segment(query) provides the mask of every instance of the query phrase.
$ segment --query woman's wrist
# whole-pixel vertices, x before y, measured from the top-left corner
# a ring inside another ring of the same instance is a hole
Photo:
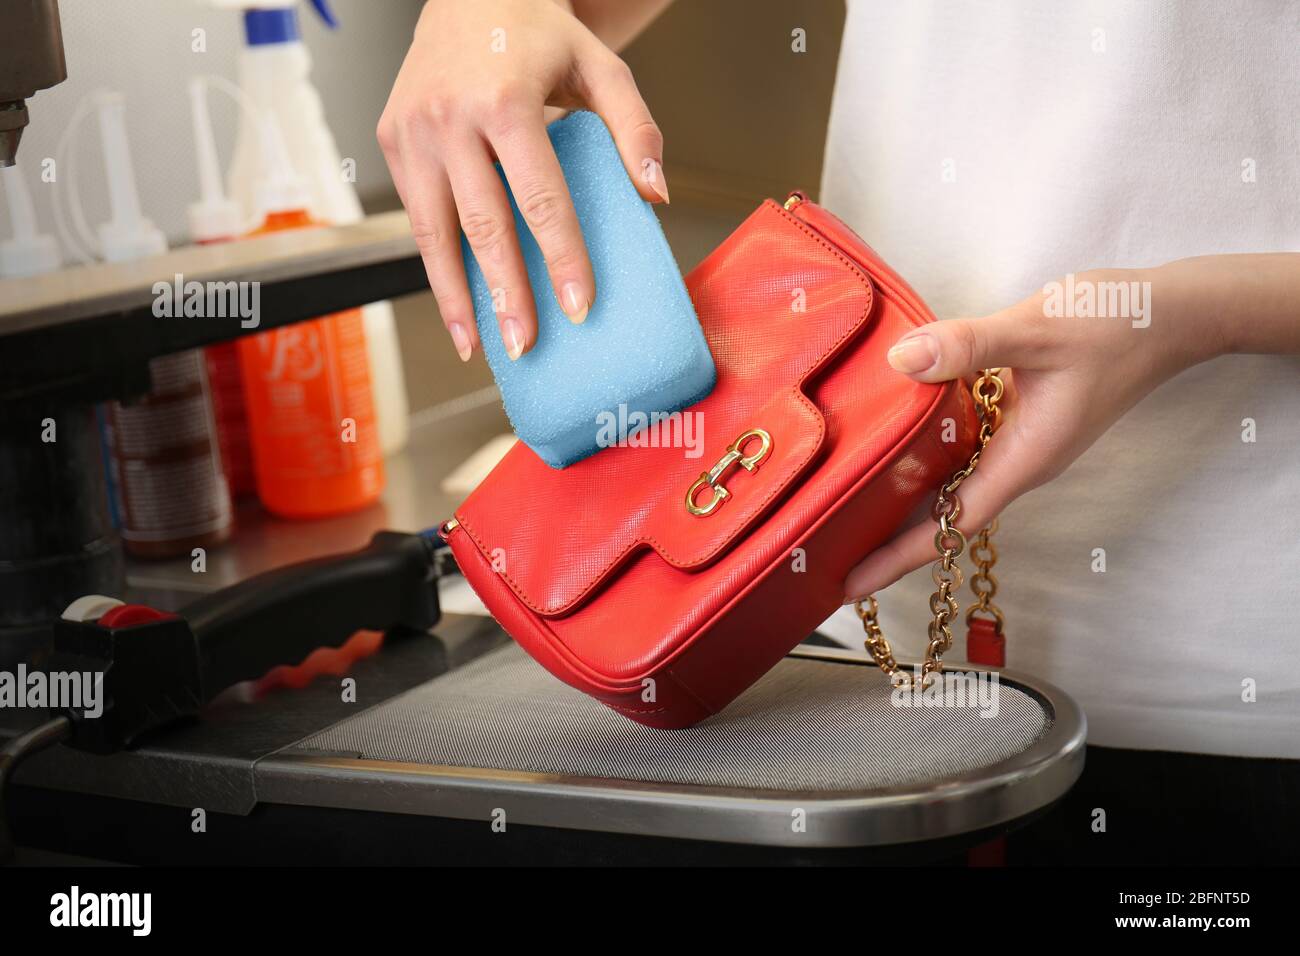
[[[1147,289],[1151,322],[1147,332],[1161,339],[1161,346],[1173,353],[1182,367],[1190,367],[1233,351],[1233,345],[1211,276],[1208,283],[1204,261],[1216,257],[1205,257],[1199,260],[1177,260],[1156,267],[1138,270]]]
[[[1300,253],[1270,253],[1207,256],[1176,260],[1149,271],[1156,323],[1162,313],[1178,317],[1179,331],[1192,364],[1230,353],[1300,353]]]

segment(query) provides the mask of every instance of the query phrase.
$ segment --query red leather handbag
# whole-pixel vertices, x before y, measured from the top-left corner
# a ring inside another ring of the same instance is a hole
[[[914,291],[841,221],[796,192],[783,205],[767,200],[686,279],[718,369],[716,388],[686,412],[703,437],[691,448],[669,447],[673,427],[608,448],[563,470],[551,469],[519,442],[441,528],[462,571],[495,618],[531,655],[558,677],[635,721],[658,727],[685,727],[721,710],[841,605],[846,573],[940,490],[932,511],[939,524],[930,649],[922,675],[940,668],[961,575],[952,562],[966,544],[954,523],[959,506],[954,493],[995,428],[1001,380],[986,372],[973,393],[960,383],[916,384],[887,365],[886,352],[904,333],[935,318]],[[883,669],[905,681],[878,629],[871,600],[861,608],[869,648]]]

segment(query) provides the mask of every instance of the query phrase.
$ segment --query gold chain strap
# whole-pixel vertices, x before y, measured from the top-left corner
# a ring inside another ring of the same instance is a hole
[[[997,632],[1001,633],[1004,629],[1005,621],[1003,613],[992,601],[998,590],[998,581],[992,570],[998,558],[997,548],[991,540],[991,535],[995,534],[998,528],[998,521],[996,517],[988,526],[983,529],[970,546],[970,555],[977,569],[970,582],[971,589],[976,597],[976,603],[971,606],[966,613],[965,620],[968,627],[979,611],[987,614],[995,623]]]
[[[928,626],[928,643],[919,678],[921,690],[929,687],[931,674],[943,671],[942,657],[952,646],[951,621],[960,613],[955,594],[964,579],[956,560],[966,549],[967,539],[955,524],[962,507],[955,491],[974,471],[993,434],[1001,424],[1002,414],[999,403],[1005,391],[999,368],[984,370],[971,388],[981,423],[976,448],[967,465],[956,473],[939,491],[931,513],[938,526],[934,539],[938,557],[931,572],[936,588],[929,601],[932,618]],[[917,679],[915,675],[901,670],[878,622],[878,603],[872,594],[854,604],[865,631],[865,646],[882,672],[889,676],[894,686],[912,689]],[[990,571],[998,556],[989,538],[996,529],[996,519],[977,536],[972,552],[978,569],[971,582],[978,602],[968,610],[967,623],[978,610],[994,615],[1000,633],[1003,625],[1003,614],[991,601],[997,590],[997,581]]]

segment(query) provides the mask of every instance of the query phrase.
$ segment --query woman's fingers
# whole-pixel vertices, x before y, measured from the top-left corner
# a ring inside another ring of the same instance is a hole
[[[1061,334],[1061,326],[1050,324],[1043,314],[1040,297],[1033,297],[988,317],[956,319],[929,324],[902,337],[887,354],[892,368],[920,382],[937,383],[961,378],[972,382],[982,369],[1001,366],[1028,372],[1061,366],[1070,344]],[[963,509],[954,524],[968,535],[977,532],[1018,496],[1041,482],[1053,459],[1053,449],[1025,441],[1022,409],[1015,409],[1017,390],[1010,388],[1003,403],[1004,427],[992,440],[975,473],[958,490]],[[939,557],[933,540],[937,527],[931,519],[906,529],[872,553],[850,572],[845,583],[846,603],[890,585],[909,572]]]
[[[663,170],[663,136],[638,90],[631,71],[623,61],[601,45],[580,67],[580,79],[586,104],[602,118],[612,135],[628,173],[642,197],[651,202],[669,203],[669,193]]]
[[[472,300],[469,294],[461,253],[459,224],[450,185],[440,163],[425,161],[413,176],[408,176],[403,164],[390,160],[390,169],[401,200],[406,209],[416,243],[444,325],[461,360],[468,361],[479,343]]]
[[[504,124],[493,132],[491,141],[508,180],[516,203],[545,260],[557,301],[572,323],[580,323],[585,320],[596,293],[592,267],[566,181],[538,111],[535,115]]]
[[[902,337],[888,352],[888,361],[894,368],[918,381],[934,383],[960,378],[971,378],[983,368],[1004,367],[1039,369],[1054,358],[1059,340],[1058,330],[1050,327],[1038,306],[1039,298],[1034,297],[1008,309],[983,318],[963,318],[931,323]]]
[[[662,166],[662,139],[625,64],[572,14],[571,5],[505,0],[427,0],[376,132],[413,227],[428,275],[458,351],[464,358],[478,342],[460,251],[462,230],[491,291],[501,339],[512,360],[532,348],[538,336],[534,291],[530,287],[507,190],[492,163],[499,158],[515,203],[543,253],[557,300],[572,322],[583,322],[597,294],[590,260],[568,189],[544,126],[547,105],[594,109],[609,127],[632,182],[647,201],[669,201]],[[637,22],[644,23],[657,11],[647,9]]]
[[[443,323],[461,360],[468,361],[479,343],[473,307],[465,276],[460,248],[460,234],[454,201],[444,167],[437,159],[432,133],[424,121],[412,122],[409,116],[399,121],[391,102],[382,115],[376,131],[378,140],[396,190],[405,210]],[[406,159],[420,157],[408,170]]]
[[[969,538],[995,518],[1008,504],[1029,487],[1032,473],[1022,463],[1024,449],[1003,445],[999,449],[999,436],[995,435],[976,472],[959,487],[958,495],[962,508],[954,524]],[[845,581],[845,603],[849,603],[888,586],[913,570],[939,558],[934,539],[938,526],[928,515],[925,520],[903,531],[874,551],[850,572]]]
[[[502,182],[495,169],[486,143],[476,137],[466,136],[444,155],[462,229],[488,284],[502,341],[510,358],[515,361],[535,343],[537,332],[535,305],[515,230],[513,214]]]
[[[1020,375],[1012,370],[1001,373],[1006,388],[1001,405],[1005,414],[1002,427],[995,433],[980,459],[977,469],[956,491],[962,508],[953,523],[969,538],[999,515],[1015,499],[1051,477],[1051,462],[1056,456],[1056,439],[1049,435],[1042,435],[1038,426],[1027,423]],[[909,572],[937,560],[939,556],[934,539],[938,526],[930,512],[933,497],[925,510],[924,520],[914,523],[869,555],[848,574],[844,585],[846,603],[887,587]]]

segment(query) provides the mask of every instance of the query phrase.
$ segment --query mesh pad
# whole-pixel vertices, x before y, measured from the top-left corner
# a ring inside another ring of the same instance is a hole
[[[876,668],[796,658],[785,659],[721,713],[696,726],[677,730],[651,729],[627,719],[556,680],[513,643],[302,741],[295,750],[358,754],[367,759],[738,788],[795,791],[863,791],[947,777],[995,764],[1028,748],[1049,727],[1049,717],[1040,701],[1007,684],[999,685],[997,716],[986,718],[970,707],[898,707],[891,704],[888,682]]]

